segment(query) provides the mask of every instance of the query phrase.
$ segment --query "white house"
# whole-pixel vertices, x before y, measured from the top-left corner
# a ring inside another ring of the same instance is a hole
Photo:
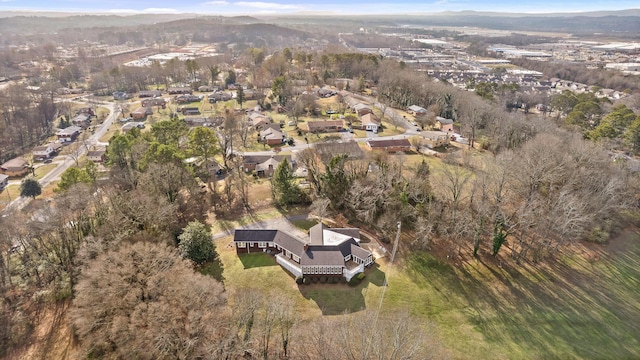
[[[361,129],[364,130],[376,132],[378,131],[381,125],[381,123],[379,119],[372,113],[364,114],[361,118]]]
[[[69,126],[69,127],[62,129],[58,130],[56,133],[57,138],[62,142],[71,142],[75,141],[75,140],[80,133],[82,129],[80,127],[76,126]]]
[[[7,175],[1,174],[0,174],[0,191],[5,189],[4,188],[8,185],[8,181],[9,177]]]
[[[35,147],[32,152],[34,160],[45,160],[55,155],[59,149],[60,148],[60,144],[50,143],[45,145]]]

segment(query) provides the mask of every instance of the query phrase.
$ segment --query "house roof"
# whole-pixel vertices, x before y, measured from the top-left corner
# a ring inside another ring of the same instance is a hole
[[[85,113],[80,113],[73,117],[71,121],[75,123],[76,122],[84,122],[89,121],[91,116],[89,114]]]
[[[252,156],[245,156],[243,159],[243,163],[246,164],[258,164],[263,163],[268,160],[272,158],[280,162],[284,159],[286,158],[290,163],[292,162],[291,155],[254,155]]]
[[[408,139],[392,139],[388,140],[368,140],[367,143],[371,148],[377,148],[396,147],[403,146],[410,147],[411,145]]]
[[[234,242],[253,242],[257,241],[260,242],[273,241],[275,238],[278,230],[252,230],[236,229],[234,235]]]
[[[285,134],[280,131],[270,127],[266,129],[261,131],[260,132],[260,137],[264,139],[283,139]]]
[[[47,150],[48,149],[52,147],[49,145],[45,145],[43,146],[37,146],[33,148],[33,152],[46,152]]]
[[[69,136],[79,132],[82,130],[80,127],[76,126],[70,126],[68,127],[63,129],[59,129],[56,133],[56,135],[63,136]]]
[[[343,121],[339,120],[329,120],[327,121],[312,121],[308,122],[308,127],[310,132],[311,131],[328,128],[342,127],[343,125]]]
[[[380,126],[381,124],[380,120],[372,113],[370,113],[362,116],[361,119],[363,125],[372,124],[374,124]]]
[[[408,107],[408,110],[415,112],[426,112],[426,109],[417,105],[412,105]]]
[[[132,112],[132,114],[144,114],[146,113],[146,109],[145,107],[141,107],[137,109]]]
[[[371,108],[369,106],[362,103],[358,103],[353,106],[354,110],[358,111],[363,109],[367,109],[371,110]]]
[[[454,121],[452,119],[448,119],[440,117],[437,117],[436,120],[442,124],[453,124]]]
[[[1,183],[5,181],[10,177],[6,176],[8,175],[0,174],[0,183]]]
[[[300,257],[300,264],[304,266],[314,265],[318,265],[341,266],[345,263],[343,254],[338,250],[337,246],[309,246],[307,250],[302,253]]]
[[[262,171],[270,169],[270,165],[273,169],[277,168],[281,161],[279,161],[275,160],[277,159],[271,158],[266,161],[262,163],[257,164],[255,170],[258,171]]]
[[[7,161],[0,166],[2,169],[17,168],[22,168],[26,167],[29,163],[23,158],[19,157]]]
[[[104,149],[100,149],[98,150],[94,150],[90,151],[87,153],[87,157],[91,158],[92,157],[102,157],[106,152],[106,150]]]
[[[361,259],[366,259],[371,253],[358,245],[352,243],[350,248],[351,252],[351,254]]]

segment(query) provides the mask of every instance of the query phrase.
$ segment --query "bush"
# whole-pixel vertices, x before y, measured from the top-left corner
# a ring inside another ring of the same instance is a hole
[[[341,279],[337,277],[333,277],[332,276],[331,281],[333,284],[337,284],[340,280]]]
[[[355,286],[361,283],[364,278],[365,278],[365,274],[363,273],[359,273],[353,277],[349,282],[349,286]]]
[[[305,279],[301,276],[297,276],[295,279],[296,284],[301,285],[299,284],[303,284],[303,281]]]
[[[314,277],[316,276],[312,277],[311,279],[313,283],[317,283],[318,281],[318,277]]]
[[[320,283],[324,283],[323,284],[327,282],[327,277],[325,276],[321,276],[319,279]]]
[[[310,281],[308,277],[303,277],[302,279],[302,283],[306,285],[307,285],[311,282]]]

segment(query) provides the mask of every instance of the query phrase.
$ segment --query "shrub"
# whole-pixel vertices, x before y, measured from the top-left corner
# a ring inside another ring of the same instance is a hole
[[[307,277],[303,277],[302,282],[303,284],[308,285],[310,282],[309,278]]]
[[[295,279],[295,281],[298,285],[303,284],[303,280],[305,279],[301,276],[297,276]]]
[[[317,283],[318,281],[318,277],[315,277],[315,276],[311,278],[313,283]]]
[[[349,282],[349,286],[355,286],[361,283],[364,278],[365,278],[365,274],[363,273],[359,273],[353,277]]]
[[[321,276],[319,279],[320,283],[324,283],[323,284],[327,282],[327,277],[325,276]]]
[[[333,277],[332,276],[331,281],[333,284],[337,284],[340,280],[341,279],[337,277]]]

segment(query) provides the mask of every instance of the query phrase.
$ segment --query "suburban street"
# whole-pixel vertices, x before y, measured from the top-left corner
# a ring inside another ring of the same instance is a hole
[[[107,102],[101,102],[98,104],[106,108],[111,111],[103,123],[104,124],[99,125],[93,135],[90,136],[83,145],[78,147],[72,156],[64,156],[62,161],[54,161],[59,165],[44,176],[39,182],[43,188],[50,184],[53,181],[58,180],[64,171],[65,171],[74,164],[74,158],[78,158],[82,156],[87,152],[89,147],[96,145],[103,145],[98,140],[106,133],[116,117],[117,117],[117,113],[114,110],[114,104]],[[3,216],[14,211],[18,211],[30,202],[31,198],[25,197],[17,197],[6,206],[2,213]],[[21,180],[10,181],[10,184],[19,184]]]

